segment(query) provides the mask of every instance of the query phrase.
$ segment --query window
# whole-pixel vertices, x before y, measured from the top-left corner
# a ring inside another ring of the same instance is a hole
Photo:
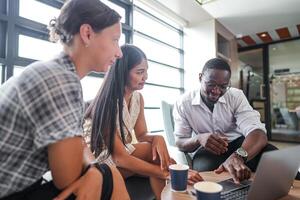
[[[2,14],[6,14],[6,1],[2,0],[0,2],[0,13]]]
[[[103,78],[91,76],[85,76],[81,81],[83,91],[83,95],[84,101],[88,101],[94,99],[97,93],[100,88],[103,81]]]
[[[20,66],[14,66],[13,72],[14,76],[18,76],[22,73],[25,68],[26,67]]]
[[[134,34],[133,39],[133,43],[138,46],[140,46],[150,60],[154,60],[164,64],[170,65],[176,67],[180,67],[180,61],[181,57],[180,56],[180,52],[176,49],[172,48],[157,41],[151,39],[144,35],[138,34]]]
[[[145,88],[141,91],[145,100],[145,112],[148,128],[152,132],[162,132],[163,130],[160,107],[160,101],[163,99],[171,103],[175,101],[183,90],[183,44],[182,46],[183,34],[182,30],[178,25],[168,18],[153,10],[138,1],[134,1],[134,6],[131,0],[101,0],[106,4],[115,10],[121,15],[122,29],[122,35],[120,39],[120,45],[127,43],[132,43],[141,48],[147,55],[149,62],[148,79],[146,83]],[[19,0],[10,5],[10,9],[6,10],[8,0],[0,1],[0,64],[1,83],[13,76],[18,76],[25,68],[29,64],[37,60],[47,60],[58,54],[62,49],[61,44],[52,43],[48,41],[48,33],[47,26],[50,20],[59,15],[60,9],[64,1],[58,0]],[[104,74],[98,74],[92,73],[81,80],[84,100],[89,101],[95,97],[104,79]],[[9,29],[6,27],[14,27]]]
[[[48,60],[62,51],[62,46],[58,43],[54,43],[47,41],[23,35],[19,35],[19,49],[18,56],[20,57],[29,58],[35,60]],[[45,50],[46,51],[41,51],[41,49]]]
[[[163,41],[175,47],[180,48],[180,43],[181,39],[176,29],[172,29],[161,23],[160,22],[150,18],[143,14],[139,12],[134,12],[133,20],[134,24],[133,25],[135,29],[139,30],[143,30],[143,33],[150,35],[155,36],[155,38],[161,41]],[[144,25],[147,24],[147,26]],[[159,34],[156,33],[161,33]]]
[[[164,100],[172,104],[179,96],[183,90],[183,47],[182,43],[183,33],[181,29],[171,20],[157,13],[141,3],[137,2],[134,6],[133,15],[133,27],[134,31],[133,38],[133,44],[141,48],[145,53],[148,59],[149,68],[148,69],[148,78],[145,87],[141,92],[143,95],[145,103],[145,114],[147,125],[149,131],[159,133],[164,129],[162,117],[162,113],[160,109],[161,100]]]
[[[1,62],[0,65],[0,86],[2,84],[3,80],[3,74],[4,76],[3,71],[3,66]]]
[[[15,35],[8,36],[14,38],[11,40],[16,40],[16,48],[10,48],[10,51],[17,55],[17,59],[14,59],[15,64],[11,66],[8,66],[8,78],[11,76],[18,76],[23,71],[25,66],[36,60],[47,60],[58,54],[62,49],[62,45],[58,43],[53,43],[48,41],[48,37],[47,26],[50,20],[59,15],[60,8],[63,4],[63,1],[43,1],[29,0],[25,1],[21,0],[16,2],[20,4],[14,4],[14,7],[16,15],[16,23],[19,23],[18,20],[22,20],[22,25],[16,26],[14,33]],[[81,80],[83,91],[84,100],[90,100],[94,98],[103,80],[104,74],[98,74],[96,75],[88,76]],[[103,0],[103,2],[118,12],[122,17],[121,21],[125,27],[129,22],[130,2],[126,3],[126,1],[115,1]],[[5,44],[8,39],[4,37],[7,35],[6,26],[6,21],[2,22],[0,17],[0,58],[5,56]],[[127,30],[123,30],[123,33],[120,39],[120,44],[123,44],[127,41],[129,41],[131,31],[127,27]],[[6,1],[0,1],[1,8],[0,12],[4,14],[6,11]],[[4,72],[1,68],[1,73],[5,73]],[[6,76],[2,75],[1,78]],[[9,57],[4,59],[10,59]]]
[[[122,17],[121,20],[122,23],[126,23],[126,9],[118,5],[107,0],[102,0],[102,2],[109,6],[109,7],[113,9]]]
[[[163,87],[154,85],[151,85],[147,84],[141,92],[143,95],[146,107],[155,107],[159,108],[160,106],[161,100],[165,100],[170,103],[175,103],[175,101],[178,97],[180,94],[180,90],[176,89]]]
[[[164,85],[168,85],[174,87],[181,87],[181,70],[174,68],[168,67],[164,65],[150,61],[148,63],[149,66],[148,71],[148,78],[147,82],[150,83]]]
[[[5,57],[6,45],[6,24],[5,22],[0,20],[0,58],[4,58]]]
[[[43,24],[48,25],[50,20],[59,15],[60,10],[51,6],[45,4],[41,2],[34,0],[29,0],[23,1],[25,0],[20,0],[19,3],[20,3],[19,8],[19,14],[20,16]]]

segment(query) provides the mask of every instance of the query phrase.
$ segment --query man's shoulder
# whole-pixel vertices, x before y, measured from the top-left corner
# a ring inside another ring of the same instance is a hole
[[[191,90],[189,91],[188,91],[183,94],[178,98],[177,102],[182,104],[191,103],[194,98],[195,98],[196,94],[200,94],[198,92],[198,90]]]
[[[242,90],[237,88],[232,88],[234,87],[230,88],[225,94],[224,97],[227,98],[231,98],[229,99],[235,98],[233,99],[239,98],[243,98],[241,97],[245,96]]]

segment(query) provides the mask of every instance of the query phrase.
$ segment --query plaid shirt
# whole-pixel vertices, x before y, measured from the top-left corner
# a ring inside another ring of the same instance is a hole
[[[81,84],[79,78],[75,72],[75,67],[67,55],[63,53],[55,59],[47,62],[36,62],[27,67],[19,77],[10,79],[0,87],[0,198],[24,189],[40,179],[45,172],[49,169],[48,165],[47,146],[58,141],[68,137],[73,137],[82,134],[83,101]]]

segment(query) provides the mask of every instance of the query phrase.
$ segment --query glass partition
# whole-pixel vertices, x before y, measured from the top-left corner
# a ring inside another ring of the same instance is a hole
[[[271,108],[271,117],[272,139],[276,139],[289,141],[300,141],[300,113],[297,114],[296,108],[300,105],[300,59],[299,55],[300,49],[300,40],[296,40],[287,42],[275,44],[269,46],[269,56],[270,70],[269,74],[270,82],[270,96],[271,100],[270,104]]]

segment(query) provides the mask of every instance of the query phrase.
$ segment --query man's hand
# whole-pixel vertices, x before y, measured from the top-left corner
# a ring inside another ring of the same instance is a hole
[[[219,133],[220,134],[208,133],[204,133],[202,134],[198,134],[198,140],[203,147],[207,150],[213,153],[213,154],[220,155],[226,152],[227,151],[228,141],[227,137],[223,134]]]
[[[251,176],[251,170],[244,164],[243,159],[239,157],[234,153],[233,153],[227,160],[218,167],[219,168],[215,170],[215,173],[219,174],[225,171],[228,171],[231,175],[233,178],[234,182],[238,184],[242,181],[250,178]]]
[[[76,200],[99,200],[101,197],[102,185],[103,177],[102,179],[102,174],[96,168],[92,167],[85,173],[85,174],[61,192],[54,200],[62,200],[66,199],[72,194],[76,195]]]

